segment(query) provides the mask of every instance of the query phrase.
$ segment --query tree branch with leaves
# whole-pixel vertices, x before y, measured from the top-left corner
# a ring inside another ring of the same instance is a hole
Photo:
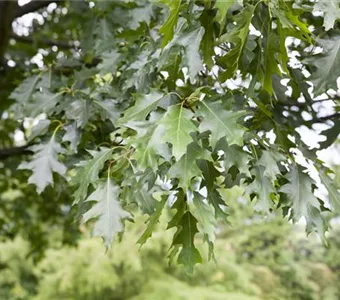
[[[36,125],[24,127],[28,137],[33,134],[30,150],[34,153],[16,171],[35,187],[39,198],[63,185],[77,207],[83,222],[93,223],[94,234],[103,238],[108,249],[116,234],[124,230],[124,223],[140,212],[149,216],[144,232],[137,243],[144,244],[156,229],[158,220],[169,210],[168,228],[177,228],[170,246],[170,257],[191,271],[203,260],[196,242],[200,237],[207,244],[211,258],[219,222],[228,222],[229,209],[224,200],[222,191],[238,186],[244,189],[244,198],[255,203],[255,209],[264,216],[279,214],[295,223],[305,217],[307,232],[316,232],[324,239],[330,214],[340,214],[340,194],[332,179],[332,172],[316,155],[317,150],[331,145],[338,136],[338,103],[334,102],[334,111],[323,117],[317,110],[318,96],[329,97],[327,91],[338,90],[337,82],[340,65],[340,45],[339,16],[332,5],[340,6],[337,1],[298,2],[277,0],[273,1],[178,1],[163,0],[159,1],[140,1],[133,3],[117,1],[96,2],[92,5],[65,1],[70,12],[60,17],[63,32],[56,34],[60,38],[69,30],[80,43],[79,52],[47,53],[42,67],[26,69],[25,77],[7,97],[13,101],[7,110],[8,117],[16,120],[41,119]],[[312,127],[315,123],[332,119],[334,126],[322,132],[328,138],[318,148],[310,149],[302,140],[296,129],[302,126]],[[306,164],[316,168],[329,196],[321,200],[315,192],[317,185],[307,166],[301,166],[295,150],[300,149]],[[312,122],[303,119],[303,111],[312,114]],[[60,67],[66,67],[69,72],[55,72]],[[46,28],[58,30],[54,25],[47,23]]]

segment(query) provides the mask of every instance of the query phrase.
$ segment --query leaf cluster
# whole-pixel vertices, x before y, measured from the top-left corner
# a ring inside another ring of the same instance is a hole
[[[105,244],[109,248],[116,233],[123,231],[124,219],[131,219],[137,208],[150,216],[146,230],[138,241],[142,244],[150,237],[161,214],[168,208],[172,217],[167,228],[176,228],[169,255],[190,270],[203,259],[195,245],[195,237],[201,234],[208,245],[212,258],[215,233],[219,222],[228,222],[228,207],[221,197],[220,190],[241,186],[255,204],[255,209],[267,216],[280,210],[284,217],[296,221],[306,218],[308,232],[316,231],[323,237],[327,227],[326,218],[331,209],[340,214],[340,195],[332,180],[331,171],[316,157],[316,149],[309,149],[295,129],[301,126],[311,127],[318,122],[329,124],[325,134],[327,139],[320,147],[329,147],[339,134],[338,113],[328,117],[319,117],[316,96],[324,96],[338,109],[338,95],[330,92],[337,89],[336,82],[340,65],[340,32],[337,13],[338,1],[299,2],[278,0],[270,1],[180,1],[163,0],[158,2],[138,1],[95,2],[94,7],[72,6],[71,12],[81,14],[86,23],[85,28],[72,27],[80,41],[81,56],[71,51],[61,59],[31,72],[8,96],[15,103],[7,110],[11,119],[44,118],[31,129],[28,139],[32,153],[19,167],[30,172],[28,182],[37,186],[36,193],[43,193],[50,184],[56,187],[61,177],[69,183],[68,192],[72,195],[84,222],[94,219],[94,234],[104,238]],[[329,206],[315,195],[316,183],[306,167],[299,163],[296,148],[300,150],[307,164],[316,169],[329,194]],[[304,117],[306,112],[312,117],[308,121]],[[320,9],[324,15],[315,17]]]

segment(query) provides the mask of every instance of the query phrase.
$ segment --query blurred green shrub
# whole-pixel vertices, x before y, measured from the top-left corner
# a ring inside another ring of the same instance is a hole
[[[338,254],[340,249],[340,239],[336,229],[329,239],[330,244],[327,248],[317,240],[312,238],[307,241],[297,228],[283,223],[274,217],[266,222],[259,222],[255,219],[232,228],[227,225],[221,225],[215,248],[217,262],[211,261],[196,267],[194,274],[188,275],[177,265],[169,266],[166,257],[170,232],[162,228],[153,237],[147,245],[140,250],[136,243],[145,219],[141,217],[138,232],[129,230],[120,243],[114,243],[112,249],[106,253],[100,240],[83,237],[77,247],[63,246],[53,241],[42,260],[35,264],[30,255],[31,251],[30,245],[21,238],[8,242],[0,243],[0,299],[13,300],[154,300],[162,299],[173,300],[304,300],[339,300],[340,259]],[[243,205],[241,200],[233,205]],[[52,239],[59,239],[57,234]],[[245,213],[244,219],[248,218]]]

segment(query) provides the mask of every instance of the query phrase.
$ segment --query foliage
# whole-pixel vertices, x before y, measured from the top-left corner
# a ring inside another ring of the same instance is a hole
[[[308,149],[295,129],[304,126],[310,128],[318,123],[329,124],[324,133],[327,139],[321,146],[329,146],[338,134],[337,69],[340,64],[339,45],[340,38],[338,1],[252,1],[172,1],[63,1],[60,8],[42,12],[43,23],[32,26],[29,38],[38,42],[21,49],[24,38],[14,36],[13,42],[5,44],[3,96],[0,130],[1,142],[0,188],[3,193],[19,186],[20,194],[8,202],[15,207],[23,196],[29,197],[27,211],[35,216],[34,220],[46,217],[47,202],[51,199],[58,216],[69,214],[72,202],[78,206],[78,218],[83,215],[83,221],[94,219],[94,235],[103,237],[108,248],[117,232],[122,232],[125,219],[132,219],[138,210],[149,216],[149,227],[140,239],[141,245],[150,237],[159,216],[169,209],[171,216],[167,228],[176,228],[169,255],[190,270],[203,259],[194,240],[202,233],[212,258],[217,221],[228,222],[229,209],[221,195],[222,190],[237,187],[245,188],[246,199],[251,199],[255,210],[269,216],[276,210],[285,218],[296,221],[303,217],[307,220],[307,233],[317,231],[323,238],[330,209],[315,194],[316,183],[309,173],[309,169],[299,163],[298,148],[307,163],[320,172],[322,182],[328,190],[331,209],[339,214],[339,193],[331,178],[331,172],[316,156],[316,149]],[[34,228],[11,224],[4,213],[1,221],[8,236],[22,230],[27,235],[34,233]],[[321,117],[316,106],[318,95],[334,102],[335,113]],[[45,41],[45,47],[40,51],[39,40],[44,44],[44,36],[54,36],[67,41],[66,45],[55,41]],[[42,58],[39,67],[26,61],[38,52]],[[17,147],[18,134],[24,147]],[[36,185],[36,192],[29,186],[25,182]],[[43,220],[49,222],[50,214]]]
[[[100,240],[83,238],[77,247],[55,246],[48,249],[45,258],[36,265],[27,256],[30,250],[29,244],[19,236],[13,241],[0,244],[1,271],[0,282],[0,293],[2,298],[11,300],[18,299],[73,299],[156,299],[163,297],[170,299],[194,299],[277,300],[290,299],[294,300],[313,299],[338,299],[339,293],[337,278],[340,274],[335,261],[340,245],[332,240],[338,236],[330,237],[330,248],[326,247],[316,240],[309,239],[307,244],[301,228],[295,227],[283,222],[279,217],[267,222],[258,222],[247,225],[243,223],[232,235],[223,236],[232,229],[228,226],[221,227],[223,234],[218,236],[215,243],[218,264],[211,262],[196,267],[196,273],[189,276],[177,265],[168,266],[164,256],[167,250],[167,237],[159,230],[154,238],[140,251],[134,241],[141,231],[131,227],[120,244],[115,243],[110,251],[105,254]],[[144,218],[138,217],[137,224],[141,226]],[[159,225],[167,226],[164,219]],[[243,213],[243,222],[247,219]],[[279,230],[283,225],[286,230]],[[251,257],[243,254],[252,253]],[[242,212],[239,208],[234,207],[237,211]]]

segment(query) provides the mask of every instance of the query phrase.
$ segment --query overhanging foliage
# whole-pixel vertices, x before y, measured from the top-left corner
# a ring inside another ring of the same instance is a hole
[[[116,232],[121,232],[124,218],[130,219],[137,208],[150,216],[146,231],[139,240],[142,245],[151,236],[158,219],[168,205],[174,212],[168,228],[176,227],[170,254],[190,270],[202,260],[195,244],[195,235],[200,231],[212,252],[217,221],[227,222],[228,211],[219,190],[242,185],[257,209],[267,215],[279,209],[287,219],[297,221],[302,217],[306,218],[308,232],[316,231],[323,237],[328,225],[325,219],[329,210],[314,193],[316,184],[305,167],[296,162],[296,148],[302,152],[306,160],[320,172],[322,182],[328,190],[331,209],[340,214],[340,194],[330,178],[331,171],[316,157],[316,149],[308,149],[295,129],[303,125],[310,128],[317,123],[329,124],[329,128],[324,133],[328,139],[320,145],[325,148],[333,143],[339,133],[338,95],[331,90],[336,91],[340,65],[339,1],[248,1],[244,0],[210,1],[163,0],[159,1],[97,1],[94,5],[66,3],[70,16],[78,17],[83,26],[70,23],[67,15],[64,29],[70,29],[80,46],[73,50],[74,41],[70,42],[70,49],[56,60],[30,72],[7,98],[14,100],[2,121],[39,117],[44,119],[33,127],[28,138],[29,147],[22,150],[34,152],[20,166],[29,177],[28,182],[36,185],[36,191],[43,194],[47,186],[67,185],[67,194],[71,195],[85,221],[96,217],[95,234],[103,237],[108,248]],[[336,112],[320,117],[316,104],[325,100],[333,101]],[[9,46],[8,59],[16,56]],[[92,208],[88,208],[88,201],[98,201]]]

